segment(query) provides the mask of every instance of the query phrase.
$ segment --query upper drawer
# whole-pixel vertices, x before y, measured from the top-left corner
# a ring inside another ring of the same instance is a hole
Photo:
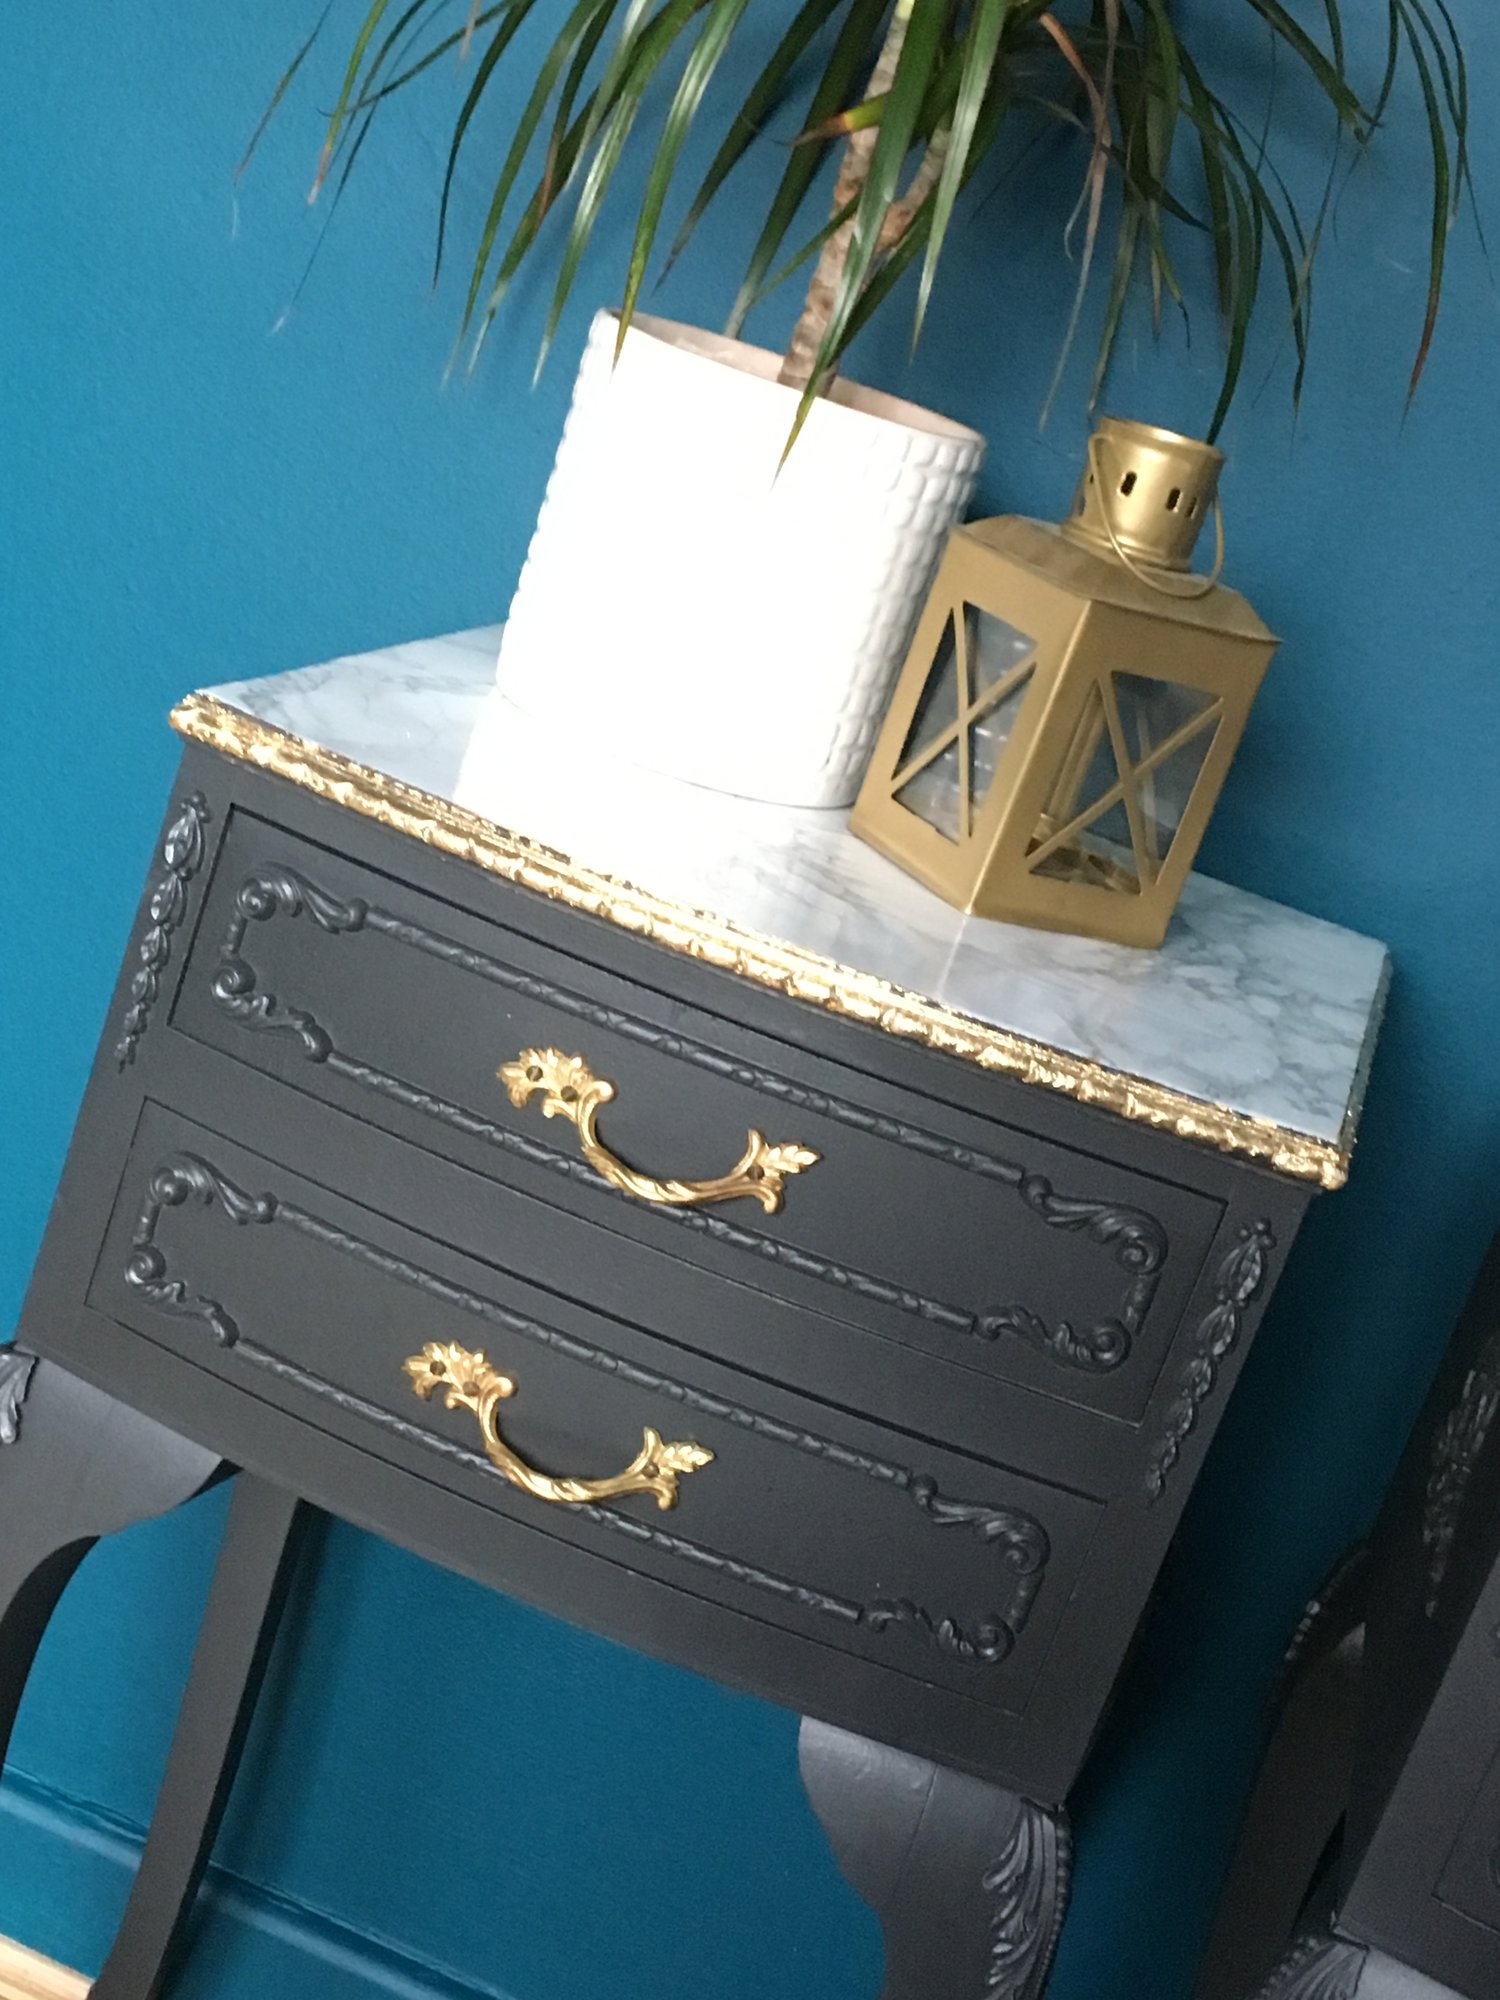
[[[1018,1384],[1130,1423],[1140,1421],[1221,1209],[1213,1199],[900,1089],[659,994],[238,812],[226,832],[173,1013],[177,1028],[356,1116],[730,1278],[855,1323],[955,1371]],[[604,949],[595,928],[579,920],[580,942]],[[787,1002],[787,1037],[797,1035],[797,1008]]]
[[[458,1253],[430,1232],[435,1217],[394,1219],[149,1102],[143,1109],[89,1293],[91,1307],[246,1391],[518,1523],[697,1597],[817,1643],[813,1679],[836,1680],[825,1650],[856,1656],[910,1684],[911,1700],[932,1684],[999,1714],[1019,1715],[1072,1601],[1103,1508],[1084,1496],[829,1408],[698,1357]],[[553,1608],[592,1623],[588,1604],[559,1599]]]

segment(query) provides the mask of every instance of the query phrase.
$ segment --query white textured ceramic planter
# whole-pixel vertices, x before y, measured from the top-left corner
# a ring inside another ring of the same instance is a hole
[[[616,315],[600,312],[592,327],[559,451],[501,645],[498,686],[518,706],[565,721],[568,731],[609,753],[739,796],[821,807],[852,803],[889,690],[948,532],[969,501],[985,445],[979,434],[910,404],[843,382],[816,404],[785,466],[780,463],[799,395],[776,381],[780,358],[764,349],[638,315],[615,364]]]

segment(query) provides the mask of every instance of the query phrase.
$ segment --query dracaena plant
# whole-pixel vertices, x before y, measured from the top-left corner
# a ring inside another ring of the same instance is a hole
[[[1217,0],[1214,36],[1236,18],[1262,37],[1265,72],[1246,103],[1216,87],[1204,28],[1188,36],[1167,0],[803,0],[746,89],[709,91],[754,0],[573,0],[543,0],[559,16],[552,40],[527,56],[531,87],[520,112],[494,143],[493,185],[473,253],[460,335],[477,353],[516,274],[556,209],[556,272],[542,345],[550,345],[635,127],[654,124],[624,280],[621,340],[654,264],[676,257],[753,145],[791,141],[727,324],[733,334],[764,295],[799,270],[812,269],[780,378],[802,391],[796,423],[836,373],[847,346],[917,265],[914,337],[920,330],[961,193],[1014,128],[1057,129],[1076,138],[1078,280],[1071,320],[1060,341],[1060,374],[1096,263],[1109,272],[1093,391],[1097,397],[1137,272],[1148,272],[1155,310],[1189,305],[1176,264],[1194,233],[1210,244],[1225,345],[1222,387],[1208,429],[1216,435],[1241,378],[1251,318],[1266,287],[1281,298],[1295,353],[1294,396],[1306,370],[1314,267],[1344,158],[1374,143],[1403,95],[1425,123],[1432,198],[1426,317],[1415,335],[1414,390],[1437,322],[1448,232],[1467,184],[1468,82],[1463,47],[1445,0],[1360,0],[1386,27],[1381,73],[1358,85],[1348,69],[1341,0],[1320,0],[1312,27],[1279,0]],[[443,0],[375,1],[357,23],[313,186],[345,185],[383,105],[447,56],[460,58],[459,99],[437,202],[437,265],[445,251],[455,173],[481,105],[539,0],[472,1],[458,23]],[[1271,88],[1277,65],[1302,71],[1328,110],[1327,178],[1320,201],[1298,203],[1276,159],[1304,114]],[[720,142],[670,241],[663,227],[691,133],[710,110]],[[826,159],[840,148],[830,207],[812,217]],[[327,11],[276,88],[270,116],[329,18]]]

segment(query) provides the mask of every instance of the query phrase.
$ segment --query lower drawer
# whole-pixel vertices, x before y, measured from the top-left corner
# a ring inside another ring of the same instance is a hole
[[[152,1103],[142,1110],[88,1304],[264,1400],[491,1509],[692,1596],[859,1658],[908,1683],[946,1689],[1001,1715],[1021,1715],[1083,1565],[1103,1508],[1088,1497],[951,1451],[722,1366],[451,1249],[432,1218],[391,1219]],[[549,1608],[589,1624],[590,1607],[559,1597]]]

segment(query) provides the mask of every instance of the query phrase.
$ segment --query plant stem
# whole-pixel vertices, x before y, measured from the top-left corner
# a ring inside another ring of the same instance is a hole
[[[829,324],[854,235],[857,217],[851,212],[850,219],[830,236],[820,255],[778,379],[782,384],[804,390],[810,381],[825,332]],[[866,184],[879,134],[879,124],[854,132],[846,144],[835,187],[831,212],[835,214],[857,202]],[[916,0],[898,0],[865,94],[866,100],[887,94],[894,78]]]
[[[937,128],[905,193],[888,207],[878,241],[878,249],[883,253],[895,249],[910,228],[923,204],[939,183],[949,148],[952,128],[945,123]]]

